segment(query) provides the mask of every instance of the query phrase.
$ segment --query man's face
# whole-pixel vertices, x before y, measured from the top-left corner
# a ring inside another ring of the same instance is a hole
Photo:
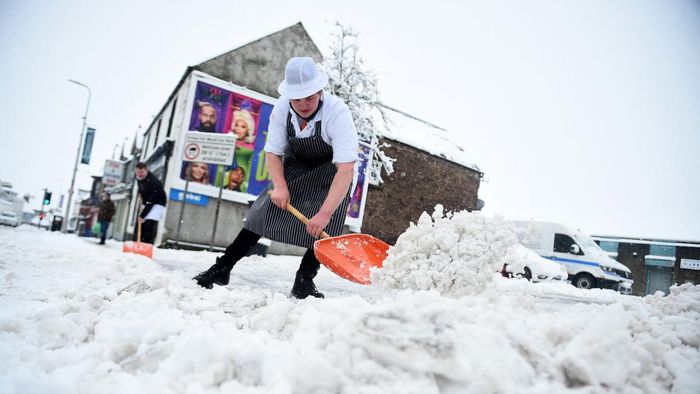
[[[217,115],[216,110],[212,107],[207,105],[202,107],[199,117],[200,125],[202,129],[213,130],[215,126],[217,119]]]
[[[135,175],[138,180],[142,180],[147,176],[148,172],[148,170],[146,169],[136,168],[135,171]]]
[[[321,91],[314,94],[305,98],[299,99],[292,99],[290,102],[293,109],[300,115],[305,118],[311,115],[318,107],[321,95]]]

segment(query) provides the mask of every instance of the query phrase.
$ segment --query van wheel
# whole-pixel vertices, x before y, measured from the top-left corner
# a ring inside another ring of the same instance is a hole
[[[582,273],[577,275],[574,279],[573,283],[576,287],[584,289],[591,289],[595,287],[595,280],[593,276],[587,273]]]
[[[527,267],[524,268],[523,277],[529,281],[531,281],[532,277],[532,275],[531,270]]]

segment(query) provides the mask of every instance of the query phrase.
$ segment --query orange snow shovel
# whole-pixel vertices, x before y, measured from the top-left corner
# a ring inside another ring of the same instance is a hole
[[[142,255],[148,257],[152,259],[153,253],[153,245],[148,243],[144,243],[140,242],[141,238],[141,224],[139,221],[137,224],[137,241],[128,241],[124,242],[123,247],[123,253],[132,253]]]
[[[317,259],[334,273],[344,278],[357,283],[366,285],[370,283],[370,267],[381,268],[386,257],[389,245],[379,239],[363,234],[348,234],[335,237],[330,237],[325,231],[321,233],[321,238],[314,243],[314,252]],[[309,219],[288,203],[287,210],[304,223],[308,225]]]

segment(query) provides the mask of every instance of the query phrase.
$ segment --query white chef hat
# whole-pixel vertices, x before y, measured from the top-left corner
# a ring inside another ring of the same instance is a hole
[[[278,91],[281,96],[290,99],[299,99],[307,97],[323,89],[328,83],[328,77],[322,72],[318,70],[313,59],[309,57],[292,57],[287,63],[285,70],[285,79],[279,84]]]

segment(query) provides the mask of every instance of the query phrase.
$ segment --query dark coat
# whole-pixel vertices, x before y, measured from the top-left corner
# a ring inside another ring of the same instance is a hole
[[[144,207],[139,216],[144,219],[152,208],[153,205],[157,205],[166,206],[167,200],[163,186],[161,182],[149,172],[147,176],[142,180],[137,180],[138,188],[138,192],[144,205]]]
[[[102,221],[111,222],[112,219],[115,213],[115,205],[111,199],[109,200],[104,200],[101,202],[98,214],[98,221]]]

